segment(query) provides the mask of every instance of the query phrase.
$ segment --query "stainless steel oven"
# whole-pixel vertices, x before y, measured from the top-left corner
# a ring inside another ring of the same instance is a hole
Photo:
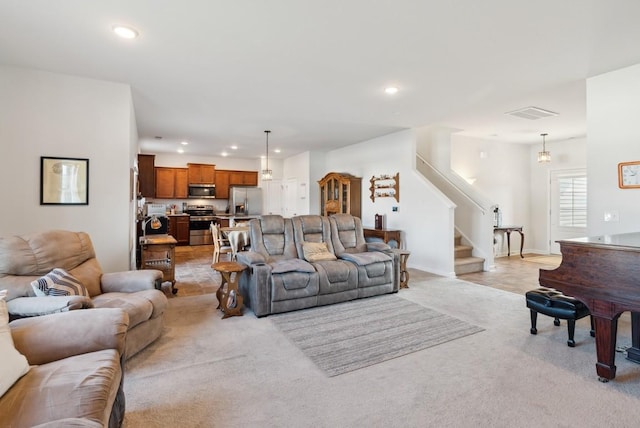
[[[185,212],[190,215],[190,245],[207,245],[214,244],[210,230],[210,225],[214,218],[213,206],[209,205],[191,205],[193,206],[188,206]]]

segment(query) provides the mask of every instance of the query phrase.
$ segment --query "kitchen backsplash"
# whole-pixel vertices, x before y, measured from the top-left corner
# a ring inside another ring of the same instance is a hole
[[[176,213],[182,213],[183,209],[183,203],[186,203],[186,205],[213,205],[214,209],[217,213],[223,213],[227,210],[229,201],[225,199],[156,199],[147,198],[145,203],[163,204],[167,206],[167,211],[169,211],[174,204],[176,207]]]

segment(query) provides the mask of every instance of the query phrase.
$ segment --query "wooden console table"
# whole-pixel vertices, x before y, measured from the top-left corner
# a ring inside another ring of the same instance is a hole
[[[401,230],[381,229],[369,228],[363,227],[364,237],[373,237],[382,239],[387,244],[392,240],[397,242],[399,249],[401,246]]]
[[[507,237],[508,253],[508,258],[510,255],[510,238],[511,232],[517,232],[521,235],[520,250],[520,254],[521,258],[524,258],[522,252],[523,251],[524,239],[523,226],[500,226],[498,227],[494,227],[494,234],[497,232],[506,233]]]
[[[177,241],[172,235],[151,235],[149,236],[140,238],[141,252],[141,269],[153,269],[162,271],[163,275],[163,282],[171,282],[171,292],[174,294],[178,293],[175,287],[175,248]]]

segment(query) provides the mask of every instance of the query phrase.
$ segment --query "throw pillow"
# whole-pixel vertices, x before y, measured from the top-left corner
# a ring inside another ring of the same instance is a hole
[[[13,341],[8,324],[9,316],[5,299],[7,292],[5,289],[0,292],[0,354],[2,357],[0,364],[0,397],[21,377],[29,371],[29,364],[26,358],[16,350]]]
[[[302,246],[304,258],[309,262],[314,262],[328,260],[335,260],[337,259],[335,255],[329,252],[326,243],[322,242],[317,243],[313,242],[304,242]]]
[[[31,282],[31,285],[37,297],[38,296],[73,296],[75,295],[89,297],[89,294],[87,290],[80,281],[63,269],[59,268],[52,269],[52,271],[40,278]]]

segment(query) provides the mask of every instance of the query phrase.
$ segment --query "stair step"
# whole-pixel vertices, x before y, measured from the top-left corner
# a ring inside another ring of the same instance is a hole
[[[472,246],[460,245],[456,245],[454,249],[455,253],[454,254],[456,259],[472,257],[472,252],[473,248]]]
[[[483,271],[484,267],[484,259],[477,257],[466,257],[464,258],[456,259],[454,262],[454,270],[456,275],[460,275],[470,273]]]
[[[457,246],[461,245],[461,239],[462,239],[461,235],[454,235],[454,246]]]

